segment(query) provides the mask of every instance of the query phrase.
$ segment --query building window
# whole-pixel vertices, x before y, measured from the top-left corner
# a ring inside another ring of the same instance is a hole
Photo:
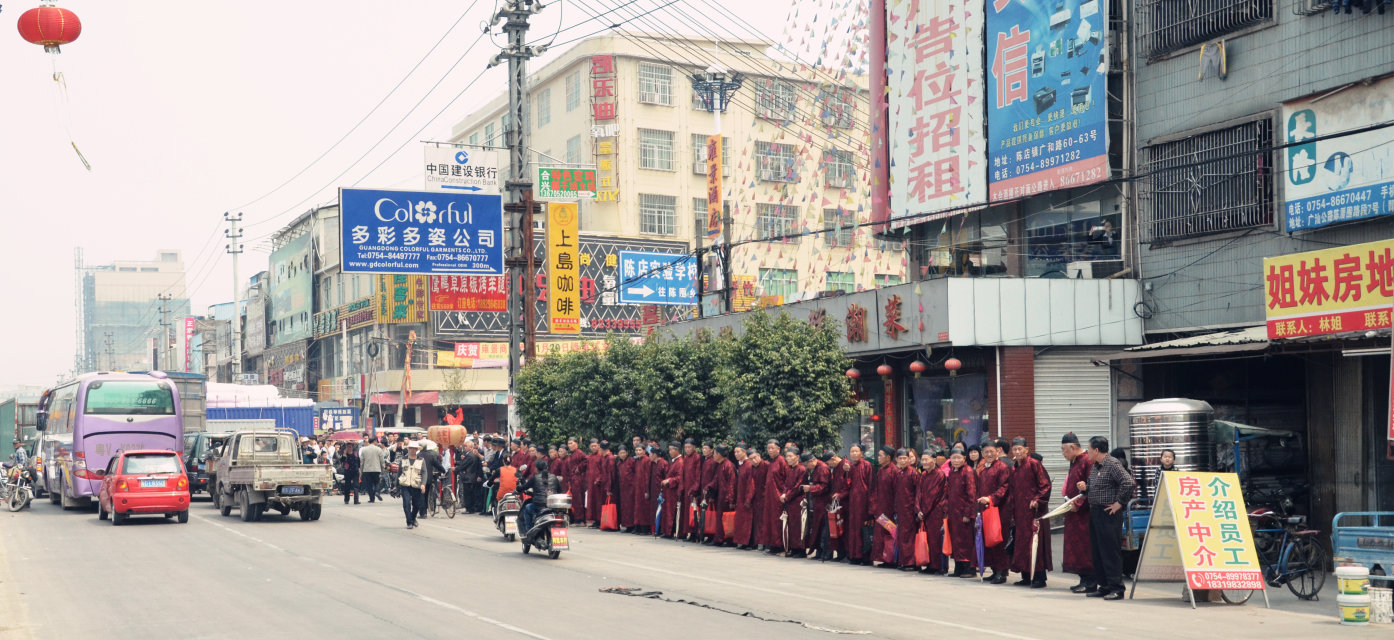
[[[570,165],[580,164],[581,160],[581,153],[580,149],[581,141],[579,134],[568,139],[566,143],[566,153],[565,162]]]
[[[666,131],[647,129],[639,129],[640,151],[640,168],[667,171],[674,171],[674,159],[673,155],[674,133],[670,131]]]
[[[709,111],[708,107],[704,98],[704,93],[694,88],[691,95],[692,97],[692,107],[694,110]]]
[[[1236,126],[1188,136],[1179,140],[1153,145],[1145,149],[1144,192],[1143,208],[1147,241],[1169,240],[1226,231],[1271,225],[1273,221],[1274,198],[1272,145],[1272,121],[1265,117]]]
[[[671,106],[672,102],[672,68],[667,66],[647,63],[640,63],[638,72],[639,80],[639,99],[640,103]]]
[[[495,124],[491,123],[485,125],[484,132],[485,144],[489,146],[496,146],[495,136],[496,130]]]
[[[478,132],[476,132],[469,135],[469,145],[473,146],[477,146],[479,143],[479,136]]]
[[[756,141],[755,146],[755,153],[757,160],[757,178],[762,181],[785,182],[798,182],[797,165],[797,148],[793,145]]]
[[[692,168],[694,175],[707,175],[706,160],[706,141],[709,136],[700,134],[691,134],[692,153]],[[722,136],[722,175],[728,178],[731,174],[731,167],[729,159],[730,153],[730,142],[728,137]]]
[[[1275,0],[1141,0],[1139,11],[1142,24],[1140,31],[1144,56],[1154,58],[1195,45],[1201,44],[1254,25],[1273,20]]]
[[[823,219],[824,229],[828,231],[823,234],[824,244],[829,247],[837,247],[850,248],[853,243],[855,231],[855,212],[839,207],[835,208],[823,209]]]
[[[855,293],[857,289],[855,278],[855,274],[851,272],[840,272],[828,271],[826,275],[825,291],[841,291],[845,293]]]
[[[790,239],[783,237],[795,233],[800,207],[780,204],[760,203],[757,206],[757,225],[758,239],[774,242],[788,242]]]
[[[536,123],[539,128],[545,126],[550,123],[551,119],[550,104],[550,88],[545,88],[537,93],[536,103],[537,115]]]
[[[675,235],[676,229],[676,197],[671,196],[648,194],[640,194],[641,233],[656,235]]]
[[[856,172],[854,164],[854,152],[835,149],[824,150],[823,159],[823,168],[825,175],[825,186],[832,188],[852,188],[856,183]]]
[[[795,88],[792,84],[767,80],[756,90],[756,116],[763,119],[781,121],[786,121],[794,119],[796,101]]]
[[[893,286],[898,285],[903,283],[903,279],[900,275],[886,274],[876,274],[874,277],[875,286],[878,288]]]
[[[823,96],[820,116],[824,125],[847,129],[853,127],[855,112],[854,94],[851,90],[829,86],[823,88]]]
[[[782,296],[787,299],[793,296],[798,290],[797,271],[789,269],[774,269],[760,268],[758,274],[759,284],[763,296]]]
[[[707,215],[708,199],[704,198],[692,198],[695,229],[697,236],[702,236],[706,233],[707,223]]]
[[[581,92],[581,76],[580,71],[576,71],[566,76],[565,81],[565,109],[568,113],[578,108],[580,104]]]

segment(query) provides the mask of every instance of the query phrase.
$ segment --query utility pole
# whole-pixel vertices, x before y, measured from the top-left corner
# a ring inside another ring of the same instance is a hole
[[[694,91],[701,97],[704,107],[713,114],[715,134],[719,140],[723,133],[721,116],[726,110],[734,93],[742,87],[744,76],[737,72],[728,73],[719,63],[715,63],[703,73],[694,73],[690,78]],[[729,204],[722,201],[721,230],[719,245],[716,249],[721,261],[723,306],[726,314],[733,313],[733,285],[731,279],[731,220]],[[695,240],[700,261],[702,240],[700,233]],[[700,280],[695,285],[699,287],[698,303],[700,315],[702,286]],[[716,163],[717,171],[724,172],[725,168],[719,157]]]
[[[226,246],[226,252],[231,255],[232,263],[233,293],[233,303],[234,315],[232,319],[232,356],[231,373],[235,380],[241,369],[241,340],[242,336],[240,280],[238,269],[238,258],[244,248],[240,241],[242,230],[240,224],[244,216],[240,213],[233,215],[225,213],[224,218],[230,228],[224,233],[229,242]]]
[[[170,337],[169,307],[168,303],[172,300],[172,294],[158,294],[157,297],[160,303],[160,310],[161,318],[160,325],[159,346],[158,351],[164,363],[165,368],[169,368],[173,362],[172,355],[172,349]],[[158,363],[156,363],[156,369],[159,369]]]
[[[544,5],[538,0],[505,0],[505,5],[494,17],[492,25],[504,22],[502,27],[508,38],[508,45],[490,60],[489,67],[508,62],[509,108],[509,125],[504,134],[510,157],[510,173],[505,185],[509,193],[510,205],[505,206],[511,228],[506,259],[509,321],[509,376],[508,427],[510,432],[516,432],[521,425],[517,410],[517,379],[525,349],[530,358],[535,328],[533,304],[533,263],[532,224],[534,212],[532,197],[532,183],[527,172],[529,106],[527,92],[526,61],[545,52],[545,46],[527,46],[526,39],[530,17],[542,11]]]

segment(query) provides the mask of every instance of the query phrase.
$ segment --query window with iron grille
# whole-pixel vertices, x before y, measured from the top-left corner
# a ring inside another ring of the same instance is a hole
[[[757,208],[757,231],[759,239],[768,239],[772,242],[787,242],[790,240],[782,237],[794,234],[800,208],[796,206],[766,203],[758,203]]]
[[[797,150],[794,145],[756,141],[755,146],[757,176],[760,181],[787,182],[797,182]]]
[[[853,94],[850,90],[826,86],[823,90],[821,110],[821,117],[823,124],[840,128],[852,128],[855,114],[855,103],[853,99]]]
[[[700,134],[691,134],[692,154],[692,169],[694,174],[701,175],[706,175],[707,171],[706,164],[706,143],[709,136]],[[728,178],[731,174],[731,166],[729,161],[730,151],[729,137],[722,136],[722,175]]]
[[[1143,53],[1151,59],[1195,45],[1201,44],[1254,25],[1273,20],[1275,0],[1140,0],[1139,15],[1142,23],[1140,31]]]
[[[855,278],[855,274],[851,272],[840,272],[830,271],[826,273],[825,291],[841,291],[845,293],[855,293],[857,289]]]
[[[835,188],[850,188],[855,185],[856,177],[853,152],[835,149],[824,150],[823,159],[823,166],[825,177],[825,186]]]
[[[855,232],[855,212],[838,207],[834,208],[823,209],[823,226],[828,232],[823,234],[824,244],[829,247],[837,247],[850,248],[853,243]]]
[[[639,102],[648,104],[667,105],[672,105],[672,70],[669,66],[645,63],[640,63],[638,73]]]
[[[579,134],[568,139],[566,143],[566,156],[565,160],[567,164],[572,165],[579,164],[581,160],[581,140]]]
[[[890,274],[876,274],[874,277],[875,286],[879,288],[892,286],[902,284],[903,280],[901,276]]]
[[[536,124],[539,128],[548,125],[551,119],[550,102],[550,87],[537,92],[536,103],[537,115]]]
[[[639,128],[640,152],[640,168],[667,171],[674,171],[674,132]]]
[[[692,200],[694,221],[696,232],[698,236],[705,234],[707,226],[707,215],[708,199],[704,198],[694,198]]]
[[[792,120],[795,114],[796,90],[792,84],[767,80],[757,86],[756,95],[756,116],[764,119],[782,121]]]
[[[472,147],[478,145],[479,141],[479,135],[477,131],[469,136],[469,143]]]
[[[485,124],[484,132],[485,144],[491,146],[497,146],[497,142],[495,139],[495,135],[496,129],[493,123]]]
[[[759,283],[762,295],[791,297],[798,291],[797,271],[788,269],[776,269],[760,268],[758,275]]]
[[[568,113],[574,110],[580,106],[581,90],[581,75],[579,70],[567,75],[565,81],[565,108]]]
[[[675,235],[676,229],[676,197],[672,196],[649,194],[640,194],[641,233],[659,235]]]
[[[1148,241],[1168,240],[1268,225],[1273,223],[1274,200],[1272,145],[1272,121],[1265,117],[1235,126],[1192,135],[1175,141],[1153,145],[1145,149],[1143,203],[1145,219],[1144,231]]]

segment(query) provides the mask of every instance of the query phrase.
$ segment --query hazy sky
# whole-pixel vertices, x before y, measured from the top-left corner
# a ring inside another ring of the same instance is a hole
[[[453,123],[503,90],[502,68],[489,71],[460,100],[450,104],[497,50],[485,37],[451,72],[494,9],[495,0],[468,1],[309,0],[260,2],[70,0],[61,4],[80,15],[83,35],[55,57],[21,39],[14,26],[20,14],[38,2],[4,2],[0,17],[0,192],[5,226],[0,239],[0,264],[9,311],[0,316],[0,386],[49,383],[72,366],[75,336],[73,249],[82,246],[88,263],[153,258],[158,248],[183,251],[195,315],[232,296],[231,268],[221,235],[223,211],[244,211],[249,228],[239,274],[244,279],[265,268],[268,256],[251,242],[317,203],[331,201],[338,186],[420,189],[421,139],[445,139]],[[717,0],[772,38],[783,39],[791,0]],[[464,12],[453,33],[354,134],[287,186],[250,205],[310,164],[368,113]],[[561,0],[532,21],[537,38],[590,17],[569,0]],[[680,0],[674,5],[694,17],[712,13],[703,0]],[[562,33],[558,42],[597,31],[601,24],[593,21]],[[667,0],[634,0],[624,8],[645,11]],[[55,61],[67,84],[66,102],[52,78]],[[621,4],[623,0],[589,0],[593,12]],[[86,170],[70,145],[69,133],[93,168]],[[660,10],[652,16],[675,26],[679,19]],[[532,63],[545,64],[559,49]]]

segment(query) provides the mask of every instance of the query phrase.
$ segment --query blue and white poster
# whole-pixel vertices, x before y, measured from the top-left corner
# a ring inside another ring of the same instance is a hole
[[[697,303],[695,286],[697,265],[691,255],[636,251],[620,251],[618,260],[620,268],[619,302],[627,304],[670,305],[693,305]]]
[[[1354,86],[1336,93],[1322,92],[1320,100],[1306,98],[1285,103],[1282,111],[1284,140],[1294,145],[1285,149],[1284,209],[1287,231],[1297,231],[1394,214],[1394,177],[1389,170],[1394,164],[1394,127],[1347,136],[1337,136],[1315,142],[1306,142],[1316,138],[1394,120],[1394,79],[1386,79],[1368,86]]]
[[[351,189],[340,189],[342,268],[347,273],[415,274],[420,275],[504,275],[504,244],[502,197],[497,195]]]
[[[1109,177],[1107,150],[1107,20],[1105,0],[986,0],[987,86],[989,193],[991,200],[1006,200],[1103,181]]]

